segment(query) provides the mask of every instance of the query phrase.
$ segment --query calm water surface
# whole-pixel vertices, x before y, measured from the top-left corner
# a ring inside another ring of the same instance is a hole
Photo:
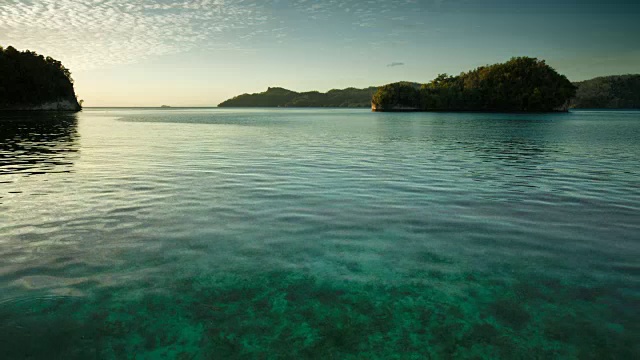
[[[443,114],[386,114],[357,110],[226,110],[180,109],[160,110],[88,109],[78,114],[3,114],[0,120],[0,359],[115,359],[342,358],[346,359],[501,358],[631,359],[640,357],[640,112],[583,111],[550,115]]]

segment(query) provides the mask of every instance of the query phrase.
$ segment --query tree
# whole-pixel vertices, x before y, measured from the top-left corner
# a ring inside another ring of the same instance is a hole
[[[640,75],[623,75],[617,76],[600,77],[577,83],[577,90],[576,97],[572,102],[572,107],[579,108],[640,108]]]
[[[553,111],[565,107],[575,94],[575,86],[564,76],[559,74],[542,60],[526,57],[515,57],[505,63],[481,67],[458,76],[450,76],[446,74],[440,74],[432,81],[420,87],[418,97],[406,96],[408,88],[400,83],[387,85],[380,88],[373,98],[373,104],[388,109],[400,107],[418,108],[425,111],[497,111],[520,112],[542,112]]]
[[[0,108],[9,108],[38,105],[49,102],[55,102],[61,100],[77,101],[70,72],[61,62],[51,58],[43,56],[31,51],[19,51],[9,45],[6,49],[0,47]],[[76,102],[78,110],[81,106]]]
[[[407,82],[400,82],[381,86],[372,98],[372,104],[373,108],[379,110],[400,109],[404,110],[420,108],[420,94],[418,88],[418,84]]]

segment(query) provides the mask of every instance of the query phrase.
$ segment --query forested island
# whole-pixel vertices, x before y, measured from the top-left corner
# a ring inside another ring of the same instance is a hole
[[[576,96],[571,104],[571,108],[589,108],[612,109],[640,109],[640,75],[627,75],[599,77],[593,79],[575,83],[577,90]]]
[[[640,75],[628,75],[601,77],[572,84],[565,76],[559,74],[542,60],[526,57],[516,57],[505,63],[481,67],[458,76],[440,75],[429,83],[399,82],[377,87],[371,87],[363,89],[350,88],[322,93],[315,91],[301,93],[277,87],[270,87],[266,92],[251,94],[244,94],[225,101],[217,106],[221,107],[348,107],[361,108],[371,106],[374,111],[461,111],[536,112],[566,111],[570,108],[607,108],[611,109],[640,108]]]
[[[429,83],[418,86],[414,83],[400,82],[380,87],[372,99],[372,111],[476,111],[499,112],[540,112],[567,111],[571,99],[575,96],[576,88],[565,76],[559,74],[542,60],[526,57],[516,57],[504,63],[481,67],[457,76],[441,75]]]
[[[81,107],[77,100],[70,71],[62,65],[60,61],[40,55],[31,51],[19,51],[10,46],[5,49],[0,46],[0,110],[51,110],[80,111]]]
[[[441,75],[427,84],[408,82],[398,82],[379,87],[335,89],[324,93],[316,91],[298,92],[272,86],[262,93],[240,95],[220,103],[218,107],[302,107],[371,108],[375,111],[460,111],[537,112],[565,111],[569,108],[640,109],[640,75],[626,75],[599,77],[589,80],[572,83],[564,76],[559,74],[542,60],[526,57],[515,57],[505,63],[481,67],[457,76]],[[81,105],[77,100],[70,71],[59,61],[30,51],[19,51],[10,46],[5,49],[0,46],[0,110],[56,110],[81,111]]]
[[[225,101],[218,105],[218,107],[342,107],[367,108],[371,106],[371,98],[378,88],[376,87],[371,87],[363,89],[349,88],[340,90],[336,89],[323,93],[317,91],[303,92],[300,93],[282,88],[276,87],[269,87],[266,92],[251,94],[244,94]]]

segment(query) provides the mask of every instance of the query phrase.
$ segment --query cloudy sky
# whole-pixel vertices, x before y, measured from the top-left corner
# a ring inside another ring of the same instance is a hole
[[[59,59],[72,70],[77,92],[87,106],[213,106],[225,99],[241,93],[263,91],[269,86],[280,86],[300,91],[377,85],[402,80],[425,82],[444,72],[454,74],[482,65],[506,60],[513,56],[532,56],[546,59],[549,64],[575,81],[602,75],[640,72],[640,2],[613,0],[606,3],[592,0],[363,0],[0,0],[0,45],[32,50]]]

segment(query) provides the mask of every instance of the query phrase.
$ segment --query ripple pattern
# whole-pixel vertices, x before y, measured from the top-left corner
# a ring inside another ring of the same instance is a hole
[[[640,264],[640,111],[583,111],[550,115],[370,113],[362,110],[186,109],[154,110],[88,109],[77,115],[0,115],[0,358],[122,358],[135,354],[144,358],[608,358],[636,358],[640,353]]]

